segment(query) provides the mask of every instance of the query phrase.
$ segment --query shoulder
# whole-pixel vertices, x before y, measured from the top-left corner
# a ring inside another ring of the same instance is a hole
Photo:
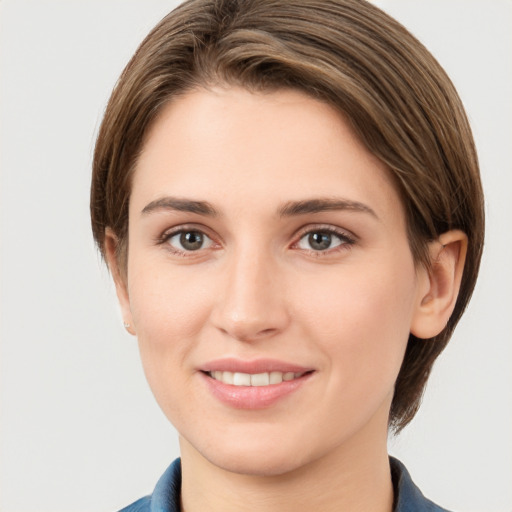
[[[135,502],[119,511],[120,512],[180,512],[181,467],[181,463],[180,459],[176,459],[167,469],[157,483],[153,492],[150,496],[143,497]]]
[[[420,490],[415,484],[405,466],[397,459],[390,457],[390,462],[395,493],[395,505],[394,512],[450,512],[445,509],[437,505],[425,497]]]
[[[120,510],[119,512],[151,512],[151,496],[147,496],[140,499],[128,506]]]

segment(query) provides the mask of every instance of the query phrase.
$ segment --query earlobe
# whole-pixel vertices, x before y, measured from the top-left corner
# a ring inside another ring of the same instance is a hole
[[[418,295],[411,327],[411,333],[419,338],[427,339],[438,335],[445,327],[452,313],[456,303],[461,283],[467,249],[467,236],[461,230],[451,230],[441,235],[438,239],[429,245],[431,269],[422,268],[419,276]]]
[[[111,228],[106,228],[105,233],[105,256],[108,266],[113,278],[125,328],[131,334],[136,336],[130,306],[126,274],[120,266],[117,249],[118,249],[119,240]]]

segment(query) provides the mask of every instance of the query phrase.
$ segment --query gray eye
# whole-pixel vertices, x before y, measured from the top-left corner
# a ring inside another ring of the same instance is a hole
[[[313,231],[306,234],[301,238],[298,244],[299,248],[308,250],[323,251],[340,245],[345,242],[339,235],[326,231],[322,231]]]
[[[201,233],[192,231],[193,232],[185,232],[181,233],[180,238],[180,243],[184,249],[193,251],[201,248],[203,244],[203,236]]]
[[[331,245],[332,241],[332,237],[330,233],[310,233],[308,236],[308,242],[312,249],[317,250],[324,250],[328,249]]]
[[[212,240],[205,234],[199,231],[189,230],[191,231],[183,231],[176,233],[168,239],[168,243],[175,248],[182,251],[195,251],[210,247],[212,244]]]

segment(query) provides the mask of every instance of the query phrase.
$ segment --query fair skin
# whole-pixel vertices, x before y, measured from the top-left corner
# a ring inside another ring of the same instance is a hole
[[[115,258],[116,236],[107,229],[107,256],[116,284],[123,314],[131,333],[137,335],[146,376],[159,405],[180,434],[183,473],[182,506],[185,511],[260,511],[341,510],[387,512],[392,510],[393,494],[386,444],[388,416],[394,388],[410,331],[422,339],[436,335],[446,324],[456,300],[465,254],[466,236],[454,230],[429,245],[433,266],[431,273],[414,262],[407,239],[405,216],[399,197],[384,165],[365,149],[336,110],[301,93],[287,90],[263,94],[230,87],[191,91],[165,107],[149,133],[134,175],[129,211],[128,268],[119,269]],[[228,371],[246,375],[263,374],[263,386],[235,385]],[[269,384],[273,372],[279,382]]]

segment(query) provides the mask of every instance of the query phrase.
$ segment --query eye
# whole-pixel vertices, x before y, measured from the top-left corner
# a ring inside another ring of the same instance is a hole
[[[354,240],[349,237],[345,234],[339,233],[335,231],[326,229],[318,229],[314,230],[311,230],[303,235],[297,243],[296,246],[301,249],[310,251],[321,252],[327,251],[344,245],[350,245],[354,243]]]
[[[212,247],[214,243],[207,235],[200,231],[196,230],[182,230],[169,234],[166,238],[164,242],[171,246],[171,248],[177,252],[188,252],[197,251],[201,249],[206,249]]]

